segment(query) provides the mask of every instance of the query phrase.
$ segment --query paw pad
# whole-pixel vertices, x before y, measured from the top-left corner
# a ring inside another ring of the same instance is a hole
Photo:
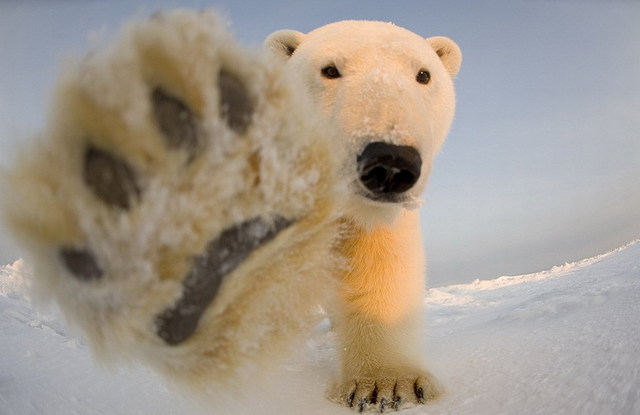
[[[80,280],[87,281],[100,279],[102,277],[103,273],[96,260],[93,254],[87,250],[70,248],[63,248],[60,252],[60,256],[67,269],[76,277]]]
[[[240,79],[223,70],[219,73],[218,80],[218,86],[220,94],[220,116],[225,119],[230,129],[239,134],[244,133],[249,127],[254,110],[254,106],[248,90]]]
[[[278,216],[272,225],[260,218],[249,220],[225,231],[218,237],[210,242],[207,246],[204,253],[194,259],[192,269],[184,280],[182,295],[176,303],[156,317],[157,335],[170,345],[176,345],[185,341],[194,333],[201,316],[214,298],[225,276],[232,272],[256,249],[273,238],[293,222]]]
[[[136,176],[130,166],[123,160],[116,156],[94,147],[89,147],[85,154],[83,178],[86,184],[94,193],[98,197],[107,205],[114,206],[124,209],[129,209],[134,198],[139,198],[141,192],[136,181]]]
[[[184,103],[161,88],[157,87],[152,91],[151,98],[154,118],[160,130],[163,134],[169,148],[174,149],[186,149],[192,157],[197,148],[199,140],[198,131],[194,116],[191,111]]]

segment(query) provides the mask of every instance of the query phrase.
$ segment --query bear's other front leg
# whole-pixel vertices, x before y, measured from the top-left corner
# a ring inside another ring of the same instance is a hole
[[[424,297],[424,260],[419,225],[418,211],[405,211],[394,224],[369,230],[363,229],[352,223],[346,224],[349,229],[340,249],[350,263],[343,276],[340,297],[342,307],[337,327],[341,343],[342,379],[333,392],[334,401],[362,412],[369,410],[383,412],[411,407],[437,397],[441,391],[434,378],[424,367],[422,361],[422,301]]]

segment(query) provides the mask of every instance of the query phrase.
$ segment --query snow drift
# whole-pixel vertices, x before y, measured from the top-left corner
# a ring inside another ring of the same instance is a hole
[[[635,241],[614,251],[575,263],[570,263],[538,273],[431,289],[425,299],[427,355],[434,372],[447,387],[444,398],[404,414],[640,414],[640,241]],[[140,367],[102,368],[96,365],[82,341],[69,332],[57,312],[39,313],[32,307],[28,293],[27,266],[21,260],[0,268],[0,413],[16,415],[55,414],[302,414],[347,414],[352,413],[325,400],[324,393],[336,368],[334,338],[326,324],[316,329],[299,356],[290,358],[277,373],[270,374],[251,388],[214,402],[202,403],[169,388],[155,375]]]

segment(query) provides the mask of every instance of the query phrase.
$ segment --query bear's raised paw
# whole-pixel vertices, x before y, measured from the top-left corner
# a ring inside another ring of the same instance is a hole
[[[8,177],[4,213],[14,234],[25,244],[33,271],[34,287],[41,298],[54,299],[70,321],[79,327],[98,356],[142,359],[174,378],[206,386],[211,381],[225,381],[242,367],[268,360],[313,323],[322,294],[331,291],[330,251],[335,234],[338,162],[329,137],[321,133],[297,88],[288,81],[281,65],[236,46],[214,14],[177,11],[127,26],[113,46],[92,53],[67,70],[57,86],[50,119],[43,134],[15,164]]]

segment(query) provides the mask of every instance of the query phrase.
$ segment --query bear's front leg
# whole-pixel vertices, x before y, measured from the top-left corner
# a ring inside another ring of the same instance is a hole
[[[408,408],[435,398],[440,391],[435,379],[424,367],[421,356],[422,352],[422,301],[424,297],[424,257],[420,235],[418,211],[404,211],[394,224],[367,230],[353,223],[347,223],[349,230],[339,250],[347,257],[348,266],[344,273],[340,295],[341,307],[337,328],[339,337],[342,362],[342,379],[333,392],[334,401],[362,412],[368,410],[383,412]]]

